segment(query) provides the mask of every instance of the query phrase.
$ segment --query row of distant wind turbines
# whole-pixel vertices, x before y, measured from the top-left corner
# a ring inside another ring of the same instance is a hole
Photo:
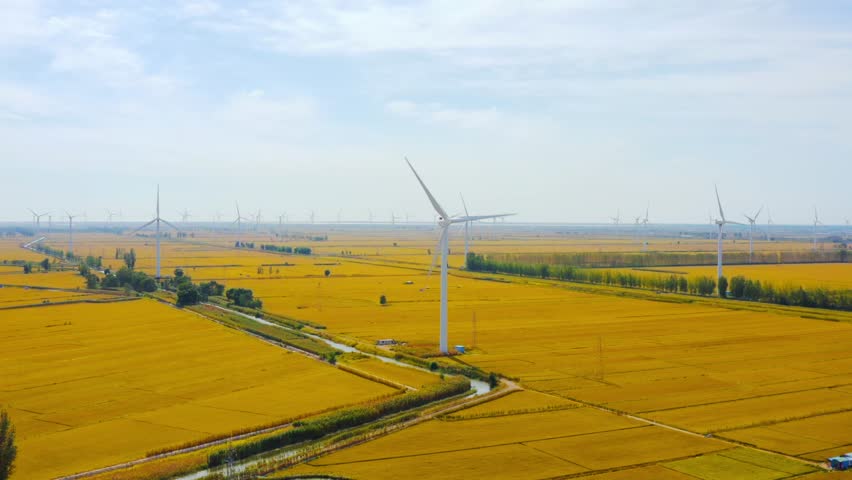
[[[449,248],[448,244],[449,230],[452,225],[463,224],[465,235],[465,262],[469,251],[469,238],[470,224],[477,221],[501,218],[513,215],[515,213],[507,213],[483,215],[470,215],[463,197],[461,198],[464,208],[465,214],[452,216],[442,207],[432,194],[409,160],[405,158],[406,162],[424,191],[437,216],[436,221],[439,232],[438,240],[430,268],[430,274],[440,254],[440,328],[439,347],[442,354],[449,354],[448,333],[448,264]],[[178,231],[181,229],[160,217],[159,191],[157,187],[156,214],[154,218],[131,232],[133,234],[153,224],[156,229],[156,255],[155,272],[157,278],[161,277],[160,234],[160,224],[162,223]],[[713,221],[718,227],[717,242],[717,276],[722,277],[722,250],[723,226],[730,224],[746,225],[742,223],[726,219],[716,187],[716,198],[719,210],[719,217]],[[753,256],[753,230],[758,217],[762,211],[762,207],[752,216],[745,215],[749,226],[749,253]],[[69,252],[73,247],[72,233],[73,219],[78,216],[66,211],[69,222]],[[250,220],[241,214],[237,203],[236,207],[237,215],[233,222],[240,229],[243,220]],[[636,217],[635,222],[637,226],[647,226],[649,221],[647,208],[644,217]],[[816,248],[816,226],[821,224],[815,208],[814,224],[814,248]],[[43,215],[31,210],[34,217],[34,222],[37,227]],[[189,213],[185,210],[181,215],[184,222],[190,217]],[[260,210],[253,218],[258,225],[261,218]],[[620,213],[612,219],[617,226],[620,222]],[[108,211],[110,222],[115,213]],[[286,215],[279,217],[279,222],[285,221]],[[313,224],[314,215],[311,211],[310,218]],[[392,223],[397,218],[392,215]]]

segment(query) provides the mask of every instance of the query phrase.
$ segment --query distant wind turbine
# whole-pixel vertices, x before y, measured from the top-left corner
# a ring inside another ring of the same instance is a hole
[[[467,262],[469,250],[470,235],[470,231],[472,227],[473,220],[464,221],[464,268],[467,269]],[[471,218],[467,208],[466,203],[461,193],[460,194],[460,198],[462,202],[465,214],[465,217]],[[512,212],[507,214],[500,214],[487,217],[490,218],[499,218],[503,219],[507,216],[515,215]]]
[[[815,253],[817,250],[817,226],[823,223],[819,219],[817,209],[818,208],[814,207],[813,233],[813,249]]]
[[[185,225],[188,221],[188,220],[192,215],[186,208],[182,211],[184,212],[179,212],[179,214],[181,218],[181,222]]]
[[[41,232],[40,231],[40,219],[45,216],[49,215],[50,212],[38,213],[32,209],[27,209],[32,213],[33,217],[33,226],[37,233]]]
[[[717,246],[717,279],[723,277],[723,263],[722,236],[723,226],[727,224],[732,224],[743,225],[742,223],[728,220],[726,220],[718,192],[718,188],[714,185],[719,211],[720,218],[716,219],[715,222],[718,227]]]
[[[619,228],[621,221],[620,213],[620,209],[618,209],[615,217],[610,217],[616,230],[616,236],[619,236],[620,231]]]
[[[439,240],[439,248],[435,250],[432,264],[434,265],[438,252],[440,249],[441,261],[440,313],[440,334],[439,345],[441,353],[445,354],[449,353],[448,344],[448,325],[447,321],[448,313],[447,297],[448,267],[447,263],[449,251],[448,244],[449,229],[450,225],[498,217],[502,215],[488,215],[472,216],[450,217],[437,201],[419,176],[410,162],[406,157],[406,162],[422,187],[432,206],[438,215],[437,223],[441,230]]]
[[[156,224],[156,252],[155,275],[157,279],[161,278],[161,261],[160,246],[161,240],[160,227],[160,223],[163,223],[179,232],[180,229],[160,217],[159,185],[157,186],[156,209],[156,214],[155,218],[134,230],[129,234],[134,234],[147,227],[152,224]]]
[[[246,220],[249,219],[241,215],[239,207],[238,202],[235,201],[236,213],[237,214],[236,219],[232,222],[230,223],[238,225],[237,226],[237,231],[240,232],[241,228],[241,224],[242,220]]]
[[[761,206],[759,210],[752,216],[744,215],[748,221],[749,225],[749,263],[752,263],[753,251],[753,232],[757,219],[761,212],[763,207]]]
[[[80,214],[74,215],[67,211],[66,210],[66,215],[69,221],[69,245],[68,252],[73,255],[73,219],[81,216]]]
[[[116,212],[109,210],[111,209],[106,209],[107,220],[108,224],[112,225],[113,218],[116,216],[121,216],[121,211]]]

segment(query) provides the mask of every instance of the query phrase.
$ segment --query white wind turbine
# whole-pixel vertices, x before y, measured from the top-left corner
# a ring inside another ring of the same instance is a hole
[[[258,209],[257,213],[254,217],[255,221],[255,231],[259,231],[259,226],[262,220],[261,209]]]
[[[767,207],[767,217],[766,236],[766,240],[769,241],[770,239],[770,228],[774,223],[772,219],[770,210]]]
[[[131,235],[136,233],[152,224],[156,224],[156,253],[155,274],[155,278],[159,279],[161,276],[161,265],[160,244],[161,240],[160,227],[160,223],[163,223],[172,228],[176,231],[180,231],[177,227],[160,217],[159,186],[157,186],[156,209],[156,214],[155,218],[145,224],[130,232]]]
[[[620,231],[620,229],[619,229],[621,221],[620,213],[620,209],[618,210],[617,211],[617,215],[614,217],[610,217],[616,230],[616,235],[618,238]]]
[[[464,221],[464,268],[467,269],[467,262],[469,250],[470,236],[470,231],[472,227],[473,220]],[[462,195],[460,193],[460,198],[462,202],[465,213],[465,217],[471,217],[469,213],[467,208],[466,203]],[[504,218],[507,216],[515,215],[512,213],[507,214],[500,214],[487,217],[489,218]]]
[[[753,251],[753,232],[757,219],[761,212],[763,207],[761,206],[759,210],[752,216],[743,214],[747,218],[749,225],[749,263],[752,263]]]
[[[817,207],[814,207],[813,233],[813,249],[815,253],[817,250],[817,226],[822,224],[818,217]]]
[[[107,221],[109,225],[111,225],[114,217],[117,216],[121,216],[121,211],[116,212],[109,210],[111,209],[106,209]]]
[[[438,215],[437,223],[441,230],[439,240],[439,248],[435,250],[432,264],[434,265],[439,249],[441,256],[440,318],[440,336],[439,345],[441,353],[445,354],[449,353],[448,344],[448,327],[447,318],[448,314],[447,301],[448,249],[449,226],[455,224],[500,217],[506,215],[496,215],[464,216],[450,217],[433,196],[406,157],[405,159],[408,165],[422,187],[431,204]]]
[[[725,219],[724,213],[718,192],[718,188],[714,185],[719,211],[720,218],[715,220],[715,224],[718,226],[717,245],[717,279],[723,277],[723,272],[722,268],[723,262],[722,235],[723,225],[730,224],[743,225],[742,223],[728,220]]]
[[[50,212],[41,213],[37,213],[37,212],[31,209],[27,209],[32,213],[33,217],[33,226],[36,231],[37,235],[40,231],[40,220],[41,218],[50,214]]]
[[[74,215],[67,211],[66,210],[66,215],[69,221],[69,245],[68,252],[73,255],[73,219],[81,216],[80,214]]]
[[[237,231],[240,232],[241,228],[241,224],[242,220],[247,220],[249,219],[241,215],[239,207],[238,202],[235,201],[235,203],[236,211],[237,215],[234,221],[230,222],[237,225]]]
[[[187,224],[189,218],[193,215],[185,208],[183,212],[178,212],[181,218],[181,221],[183,224]]]

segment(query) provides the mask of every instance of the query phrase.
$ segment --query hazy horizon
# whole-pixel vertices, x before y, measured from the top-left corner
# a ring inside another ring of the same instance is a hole
[[[373,2],[355,5],[344,2],[153,2],[142,5],[93,1],[76,2],[3,0],[0,7],[0,153],[4,175],[0,195],[0,222],[30,220],[28,210],[87,212],[89,222],[106,218],[105,209],[122,210],[125,221],[151,218],[158,183],[162,192],[162,217],[176,220],[185,208],[198,220],[233,218],[236,200],[245,214],[261,209],[268,223],[286,210],[291,223],[306,222],[312,209],[320,222],[364,220],[388,221],[392,213],[424,221],[433,212],[402,157],[407,155],[443,206],[452,213],[461,212],[460,191],[473,214],[520,212],[513,222],[606,223],[619,212],[627,225],[650,204],[650,223],[706,224],[708,213],[717,214],[713,186],[717,183],[727,217],[738,220],[764,206],[777,224],[810,224],[815,206],[823,223],[837,226],[852,216],[852,121],[852,14],[844,2],[724,1],[712,4],[656,1],[589,2],[580,0],[534,4],[488,1]]]

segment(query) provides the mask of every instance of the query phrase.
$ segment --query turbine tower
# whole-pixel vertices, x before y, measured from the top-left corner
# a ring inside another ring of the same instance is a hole
[[[727,224],[732,224],[743,225],[742,223],[728,220],[725,219],[724,213],[718,192],[718,188],[714,185],[720,217],[714,221],[718,228],[717,245],[717,279],[723,277],[723,261],[722,238],[722,234],[723,226]]]
[[[505,215],[490,215],[450,217],[437,201],[406,157],[406,162],[419,182],[434,209],[438,215],[437,223],[441,230],[439,240],[439,248],[435,250],[432,264],[434,265],[439,249],[441,256],[440,318],[440,334],[439,345],[441,353],[448,354],[448,325],[447,321],[448,311],[447,305],[448,245],[448,237],[450,225],[498,217]]]
[[[817,250],[817,225],[823,224],[822,223],[818,217],[818,213],[816,207],[814,207],[813,233],[813,251],[816,252]]]
[[[185,208],[183,212],[178,212],[181,218],[181,222],[184,224],[188,224],[188,219],[193,215]]]
[[[753,251],[753,232],[757,219],[761,212],[763,207],[761,206],[759,210],[752,216],[744,214],[749,224],[749,263],[752,263]]]
[[[163,223],[172,228],[176,231],[180,231],[177,227],[160,217],[159,186],[157,186],[156,209],[156,214],[155,218],[143,225],[132,231],[130,234],[134,234],[152,224],[156,224],[156,255],[155,274],[155,278],[158,279],[161,277],[161,264],[160,245],[161,241],[160,228],[160,223]]]
[[[610,217],[615,227],[616,231],[616,236],[618,237],[620,232],[619,228],[621,220],[620,214],[620,210],[621,209],[617,210],[617,215],[614,217]]]
[[[73,260],[73,219],[78,217],[82,215],[72,215],[70,212],[66,211],[66,215],[69,221],[69,246],[68,251],[72,256]]]
[[[241,221],[243,220],[247,220],[247,218],[241,215],[239,207],[238,202],[235,201],[236,211],[237,215],[235,220],[231,223],[237,225],[237,231],[239,232],[241,229]]]
[[[40,233],[40,219],[45,216],[49,215],[50,212],[41,213],[41,214],[38,213],[32,209],[27,209],[32,213],[33,217],[33,226],[36,231],[36,234]]]
[[[106,212],[108,224],[112,225],[113,217],[117,216],[121,216],[121,211],[115,212],[108,209],[105,209]]]

